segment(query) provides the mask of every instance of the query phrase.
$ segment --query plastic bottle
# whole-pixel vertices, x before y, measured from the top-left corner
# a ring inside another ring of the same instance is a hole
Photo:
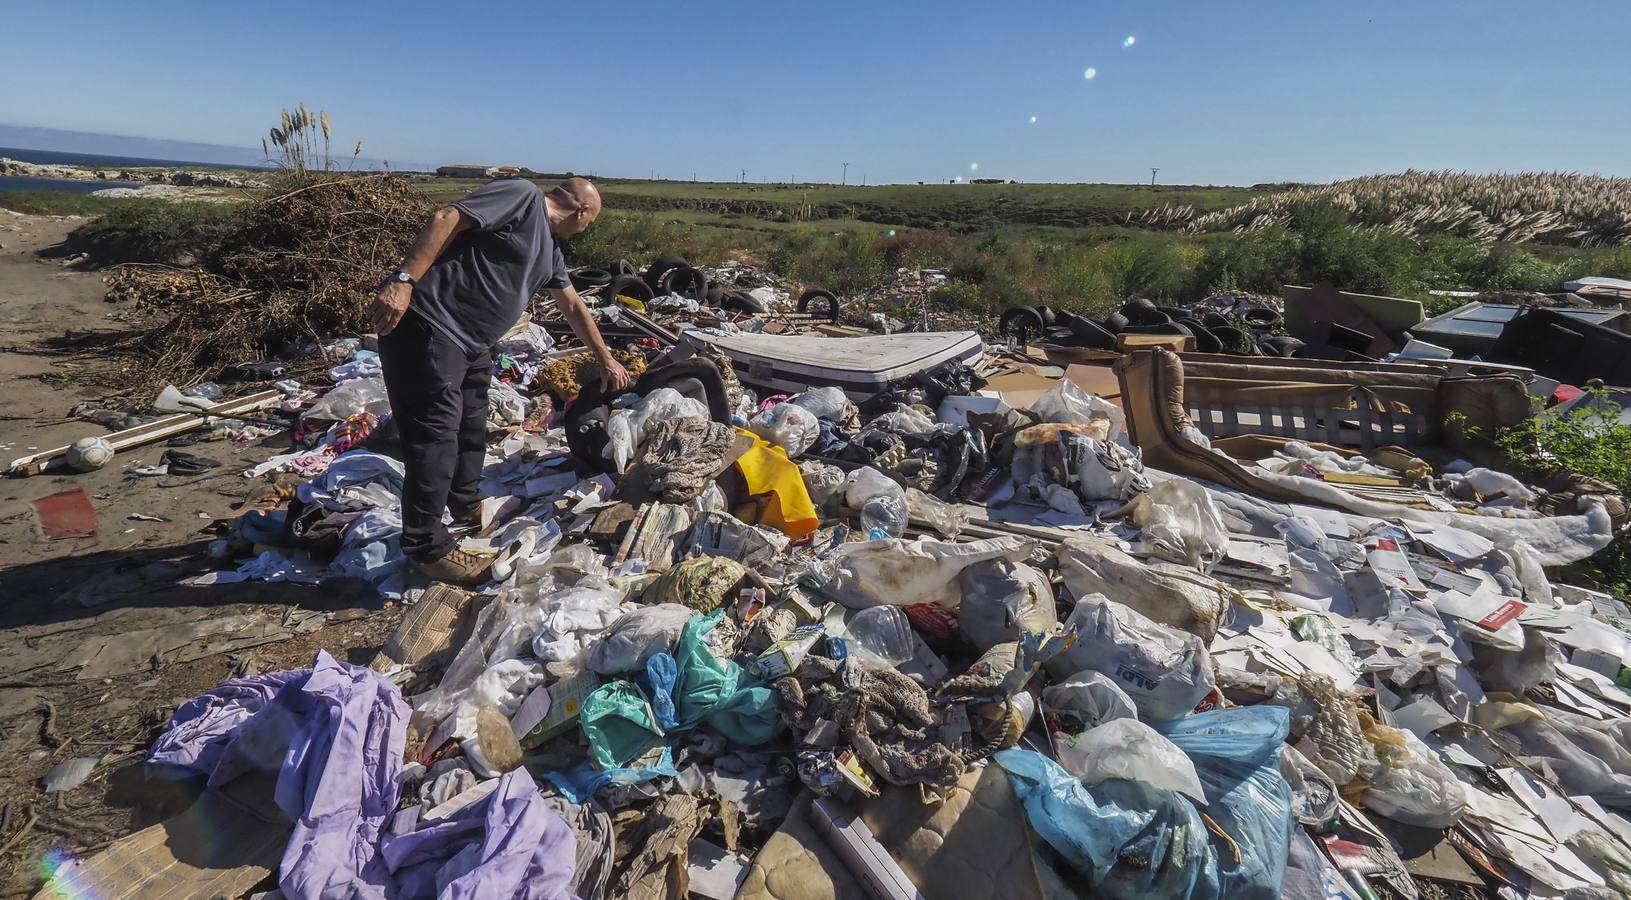
[[[187,396],[205,399],[213,402],[220,400],[224,393],[220,385],[212,381],[207,381],[186,389],[182,393]]]
[[[860,511],[860,519],[863,529],[867,532],[869,539],[876,540],[900,537],[904,533],[908,517],[905,503],[901,498],[888,494],[878,494],[869,498],[864,502]]]
[[[845,479],[845,500],[848,506],[859,511],[861,524],[871,540],[898,537],[903,534],[908,520],[908,512],[905,491],[899,484],[874,468],[866,467],[851,472]]]
[[[896,667],[915,658],[915,648],[910,621],[899,608],[892,606],[876,606],[859,611],[851,617],[847,625],[848,644],[851,654],[874,664]]]

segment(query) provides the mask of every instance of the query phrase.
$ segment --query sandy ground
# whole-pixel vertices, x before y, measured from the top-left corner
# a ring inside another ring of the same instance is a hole
[[[308,665],[318,647],[358,664],[369,661],[398,616],[359,585],[304,586],[254,583],[205,587],[179,587],[178,578],[213,567],[205,552],[218,519],[229,518],[254,483],[239,474],[247,465],[286,447],[286,433],[246,448],[215,440],[185,448],[224,464],[200,479],[130,476],[128,469],[158,462],[163,443],[121,453],[102,471],[0,480],[0,797],[0,898],[37,888],[50,861],[92,850],[155,820],[152,798],[132,789],[145,749],[176,705],[238,671],[265,671]],[[79,221],[0,212],[0,463],[107,429],[66,416],[77,401],[97,398],[97,344],[120,330],[127,313],[103,302],[101,276],[66,265],[49,252]],[[166,627],[216,621],[235,615],[274,631],[287,617],[306,617],[316,630],[248,649],[212,653],[219,637],[204,637],[155,656],[134,642]],[[95,538],[46,541],[31,501],[74,488],[86,491],[100,525]],[[87,782],[69,791],[45,795],[40,780],[57,762],[76,757],[97,757],[101,763]],[[125,663],[102,656],[97,665],[111,670],[88,678],[71,663],[110,639]],[[82,591],[129,588],[92,607],[80,603]],[[165,521],[134,520],[136,513]]]

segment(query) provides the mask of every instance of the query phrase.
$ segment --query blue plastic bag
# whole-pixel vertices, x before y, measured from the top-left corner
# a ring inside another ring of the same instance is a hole
[[[658,652],[647,660],[644,686],[647,690],[655,718],[659,726],[666,731],[672,731],[679,728],[673,696],[678,674],[677,662],[668,652]]]
[[[1261,705],[1195,714],[1155,726],[1192,759],[1209,803],[1203,811],[1241,847],[1238,864],[1233,849],[1218,846],[1219,886],[1229,897],[1279,897],[1295,822],[1290,810],[1292,791],[1280,771],[1280,760],[1289,728],[1289,709],[1283,706]]]
[[[1110,779],[1088,788],[1051,759],[1030,750],[1010,749],[995,753],[994,760],[1008,771],[1032,827],[1079,872],[1088,878],[1097,893],[1113,898],[1217,898],[1215,855],[1205,826],[1193,804],[1181,795],[1137,781]]]
[[[1150,898],[1265,898],[1279,898],[1294,821],[1290,811],[1291,789],[1279,772],[1279,759],[1289,727],[1289,709],[1265,705],[1196,714],[1159,725],[1158,729],[1191,757],[1208,801],[1202,809],[1180,795],[1134,781],[1110,779],[1088,789],[1051,759],[1031,751],[1014,749],[998,752],[993,758],[1008,771],[1032,827],[1105,896],[1127,900]],[[1212,834],[1199,814],[1203,811],[1231,838],[1226,842]]]

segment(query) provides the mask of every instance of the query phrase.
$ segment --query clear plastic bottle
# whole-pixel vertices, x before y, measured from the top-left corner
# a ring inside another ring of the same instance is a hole
[[[899,537],[904,533],[908,519],[906,505],[903,499],[894,495],[885,493],[875,495],[867,499],[863,504],[859,514],[862,527],[867,532],[869,539],[876,540]]]
[[[858,510],[862,527],[871,539],[899,537],[904,533],[908,519],[905,491],[899,484],[874,468],[866,467],[851,472],[846,478],[844,484],[846,504],[852,509]]]
[[[915,646],[910,621],[899,608],[892,606],[876,606],[856,612],[847,622],[847,635],[850,651],[859,658],[878,665],[897,667],[915,657]]]

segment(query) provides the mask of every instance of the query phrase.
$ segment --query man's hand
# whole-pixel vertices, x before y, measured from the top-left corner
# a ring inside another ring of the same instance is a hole
[[[632,378],[623,366],[608,353],[599,360],[601,371],[600,383],[604,391],[620,391],[632,384]]]
[[[368,314],[376,334],[380,336],[387,335],[396,328],[409,308],[412,295],[412,285],[394,281],[389,283],[378,292],[369,309]]]

